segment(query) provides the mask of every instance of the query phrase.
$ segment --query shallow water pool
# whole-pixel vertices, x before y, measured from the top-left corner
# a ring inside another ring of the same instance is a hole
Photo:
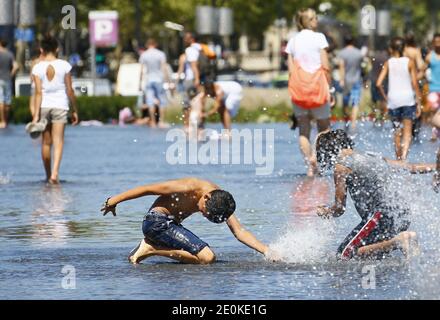
[[[440,299],[438,219],[439,197],[429,187],[431,175],[413,177],[400,187],[409,194],[414,212],[412,228],[419,233],[422,255],[408,262],[397,252],[384,261],[337,262],[334,255],[339,244],[360,220],[350,201],[345,216],[332,221],[323,221],[314,215],[316,206],[330,202],[333,189],[331,177],[308,178],[297,144],[297,132],[290,131],[286,124],[266,124],[262,125],[236,125],[240,129],[274,129],[274,169],[272,175],[256,176],[256,164],[217,165],[169,165],[166,160],[166,152],[171,143],[166,141],[166,131],[133,126],[68,127],[61,171],[62,186],[48,186],[45,182],[38,141],[31,140],[24,132],[24,126],[12,126],[0,134],[0,299],[344,299]],[[226,225],[214,225],[196,214],[183,224],[207,242],[217,254],[218,262],[209,266],[184,265],[162,258],[151,258],[136,267],[127,263],[127,255],[140,239],[142,218],[154,197],[139,199],[118,206],[118,217],[102,216],[99,210],[106,197],[139,185],[188,176],[210,179],[232,193],[237,201],[237,215],[243,225],[260,239],[281,251],[285,262],[272,263],[235,240]],[[392,157],[390,127],[376,128],[370,122],[361,123],[356,140],[358,150],[371,150]],[[429,141],[429,128],[424,128],[419,142],[415,142],[409,161],[434,161],[437,144]]]

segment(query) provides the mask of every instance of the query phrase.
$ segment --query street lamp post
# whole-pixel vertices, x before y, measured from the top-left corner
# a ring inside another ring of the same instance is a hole
[[[0,38],[8,39],[9,44],[8,44],[11,48],[11,43],[13,43],[14,17],[14,4],[13,0],[0,0]]]
[[[429,0],[427,5],[429,10],[431,14],[430,19],[430,29],[429,36],[431,39],[433,35],[437,32],[438,22],[438,13],[440,9],[440,4],[438,0]]]
[[[268,49],[273,50],[277,50],[278,54],[274,55],[276,56],[275,62],[278,67],[277,66],[278,72],[281,68],[281,45],[283,40],[282,37],[282,29],[286,26],[287,22],[285,18],[284,17],[284,4],[283,0],[277,0],[277,17],[276,24],[278,35],[278,45],[272,46]],[[271,68],[273,68],[273,61],[270,61],[272,65],[271,64]],[[272,56],[274,52],[270,52],[271,57]]]
[[[136,27],[137,25],[136,32],[136,38],[138,47],[141,46],[141,13],[140,0],[135,0],[135,13]]]

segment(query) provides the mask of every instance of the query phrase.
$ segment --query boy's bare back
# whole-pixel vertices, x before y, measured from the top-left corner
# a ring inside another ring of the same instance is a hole
[[[219,189],[219,187],[211,182],[194,178],[185,178],[170,182],[180,186],[185,185],[188,190],[186,191],[173,193],[168,195],[162,195],[158,197],[150,208],[165,214],[169,216],[173,216],[174,219],[180,222],[194,213],[199,211],[199,207],[198,204],[203,195],[215,190]]]

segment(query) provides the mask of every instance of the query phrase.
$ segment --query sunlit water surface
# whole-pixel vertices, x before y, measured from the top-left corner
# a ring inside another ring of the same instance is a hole
[[[267,176],[256,176],[256,165],[169,165],[166,160],[166,152],[171,143],[166,141],[166,131],[156,131],[141,127],[67,127],[60,188],[45,185],[38,141],[31,140],[24,132],[24,126],[13,126],[0,133],[0,298],[5,299],[403,299],[440,299],[439,246],[439,196],[430,189],[431,175],[407,177],[395,181],[411,201],[413,212],[411,228],[419,233],[422,255],[408,262],[397,252],[383,261],[340,262],[335,259],[335,251],[345,237],[360,221],[350,200],[346,215],[331,221],[320,220],[314,213],[317,205],[326,204],[332,199],[333,189],[331,176],[314,179],[307,178],[297,143],[298,132],[293,132],[284,124],[236,125],[240,129],[275,129],[274,155],[275,165],[273,173]],[[187,176],[194,176],[211,180],[232,193],[237,201],[237,215],[244,226],[261,240],[279,251],[285,262],[272,263],[235,240],[226,225],[214,225],[198,215],[189,218],[184,225],[205,240],[217,254],[218,262],[209,266],[184,265],[162,258],[151,258],[136,267],[127,263],[126,257],[142,236],[141,225],[143,215],[154,199],[149,197],[122,204],[118,207],[118,217],[102,216],[99,209],[107,197],[135,186]],[[355,139],[358,150],[380,152],[389,157],[393,157],[390,127],[376,128],[370,122],[362,123]],[[429,128],[424,128],[419,141],[414,144],[410,157],[411,162],[433,162],[438,145],[429,141]]]

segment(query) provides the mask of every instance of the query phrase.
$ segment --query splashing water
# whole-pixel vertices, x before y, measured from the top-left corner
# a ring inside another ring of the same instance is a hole
[[[35,193],[34,198],[35,200],[33,204],[33,214],[36,216],[62,216],[64,211],[68,204],[72,202],[72,198],[64,193],[62,187],[57,185],[53,186],[49,185],[45,185],[39,190]]]
[[[8,174],[2,175],[4,174],[0,172],[0,185],[4,185],[9,184],[11,183],[11,179],[10,174]]]
[[[299,264],[321,263],[329,258],[329,244],[334,242],[335,222],[330,220],[321,220],[323,219],[313,217],[308,219],[301,219],[300,222],[288,226],[286,231],[276,242],[271,244],[270,248],[275,251],[283,262]]]
[[[424,299],[440,299],[440,252],[438,247],[438,243],[440,226],[440,215],[439,217],[440,200],[439,196],[432,191],[428,184],[431,178],[431,175],[425,178],[417,178],[414,184],[410,187],[405,189],[411,206],[412,219],[411,229],[417,232],[421,251],[420,256],[412,260],[410,265],[409,274],[414,285],[414,290],[419,298]]]
[[[19,135],[6,139],[2,145],[17,161],[4,157],[0,159],[0,172],[12,174],[12,181],[0,193],[0,214],[2,218],[0,230],[1,249],[0,262],[0,298],[15,299],[136,299],[218,299],[226,294],[232,299],[377,299],[440,298],[439,264],[440,197],[429,188],[433,175],[410,176],[416,183],[411,186],[403,179],[400,186],[412,208],[411,229],[419,234],[421,256],[407,265],[399,251],[381,261],[351,262],[337,261],[334,257],[338,246],[360,221],[350,199],[347,204],[347,212],[339,218],[326,221],[316,216],[315,206],[329,204],[334,200],[334,180],[329,177],[331,187],[319,187],[315,181],[307,188],[302,157],[290,130],[285,124],[271,124],[277,131],[276,147],[277,151],[276,171],[283,170],[282,176],[264,177],[264,183],[250,183],[255,170],[242,165],[218,167],[192,166],[185,169],[188,174],[211,177],[217,183],[231,190],[242,208],[249,208],[251,214],[241,215],[243,225],[279,252],[288,265],[275,263],[261,263],[263,258],[237,242],[223,227],[215,228],[209,223],[189,219],[187,227],[215,247],[221,261],[209,267],[187,266],[153,257],[134,269],[124,259],[141,234],[140,223],[147,203],[133,202],[122,207],[117,219],[103,219],[98,208],[107,195],[133,187],[143,180],[152,182],[183,176],[182,168],[164,163],[166,131],[146,134],[143,127],[128,127],[122,130],[110,126],[71,128],[76,142],[68,145],[62,177],[70,182],[62,185],[62,192],[55,187],[45,191],[44,183],[33,183],[42,176],[42,168],[33,148],[16,146],[31,141]],[[394,159],[391,125],[387,122],[385,129],[359,126],[360,133],[356,138],[356,150],[379,152]],[[415,143],[410,153],[409,162],[434,162],[437,145],[425,142]],[[80,274],[76,290],[60,289],[63,264],[72,264]],[[375,290],[362,288],[372,274],[375,269]],[[133,157],[132,144],[125,143],[138,136],[137,148],[140,156]],[[110,139],[120,151],[116,157],[107,146]],[[29,175],[30,164],[40,171],[39,176]],[[364,266],[378,267],[365,274]],[[121,167],[121,163],[130,163],[130,170]],[[197,290],[190,290],[195,283],[202,283]],[[222,286],[217,286],[219,274],[222,278]],[[246,123],[246,128],[260,128]],[[108,268],[95,268],[104,263]],[[245,128],[242,124],[236,124],[237,128]]]
[[[391,179],[393,182],[391,188],[387,188],[388,194],[386,195],[387,203],[392,207],[406,206],[410,212],[409,219],[411,223],[409,230],[417,233],[418,241],[420,248],[420,255],[411,258],[408,271],[408,275],[413,284],[412,290],[414,295],[422,299],[440,297],[440,253],[438,246],[438,239],[440,227],[440,218],[439,214],[440,202],[440,198],[432,189],[431,183],[432,179],[432,174],[424,175],[414,175],[402,170],[394,171]],[[396,215],[395,219],[399,219]]]
[[[421,251],[419,256],[411,258],[406,274],[411,283],[411,297],[416,297],[424,299],[440,298],[440,251],[438,247],[438,242],[440,226],[440,196],[434,193],[431,186],[432,174],[422,175],[414,175],[404,170],[393,170],[386,182],[385,194],[383,198],[389,206],[398,208],[403,205],[409,209],[410,213],[409,218],[411,222],[409,230],[416,231]],[[305,225],[303,220],[290,226],[286,232],[270,246],[272,250],[276,251],[283,262],[298,264],[322,264],[332,259],[333,250],[329,249],[334,245],[335,240],[342,241],[339,236],[335,236],[336,224],[340,224],[338,219],[327,221],[308,216]],[[411,163],[433,161],[426,161],[426,157],[423,153],[413,153]],[[367,149],[371,143],[368,137],[361,137],[359,142],[364,145],[363,152]],[[385,260],[375,262],[385,266],[390,261]],[[316,203],[312,200],[312,204],[307,212],[312,212]],[[348,208],[346,215],[352,215],[354,208]],[[391,140],[391,136],[384,136],[383,140]],[[298,205],[304,208],[304,200]],[[301,214],[301,210],[294,210],[296,214]],[[334,191],[327,190],[323,193],[334,193]],[[315,201],[316,195],[309,194]],[[309,200],[303,194],[302,199]],[[388,172],[389,168],[381,168]],[[401,255],[396,255],[400,260]]]

